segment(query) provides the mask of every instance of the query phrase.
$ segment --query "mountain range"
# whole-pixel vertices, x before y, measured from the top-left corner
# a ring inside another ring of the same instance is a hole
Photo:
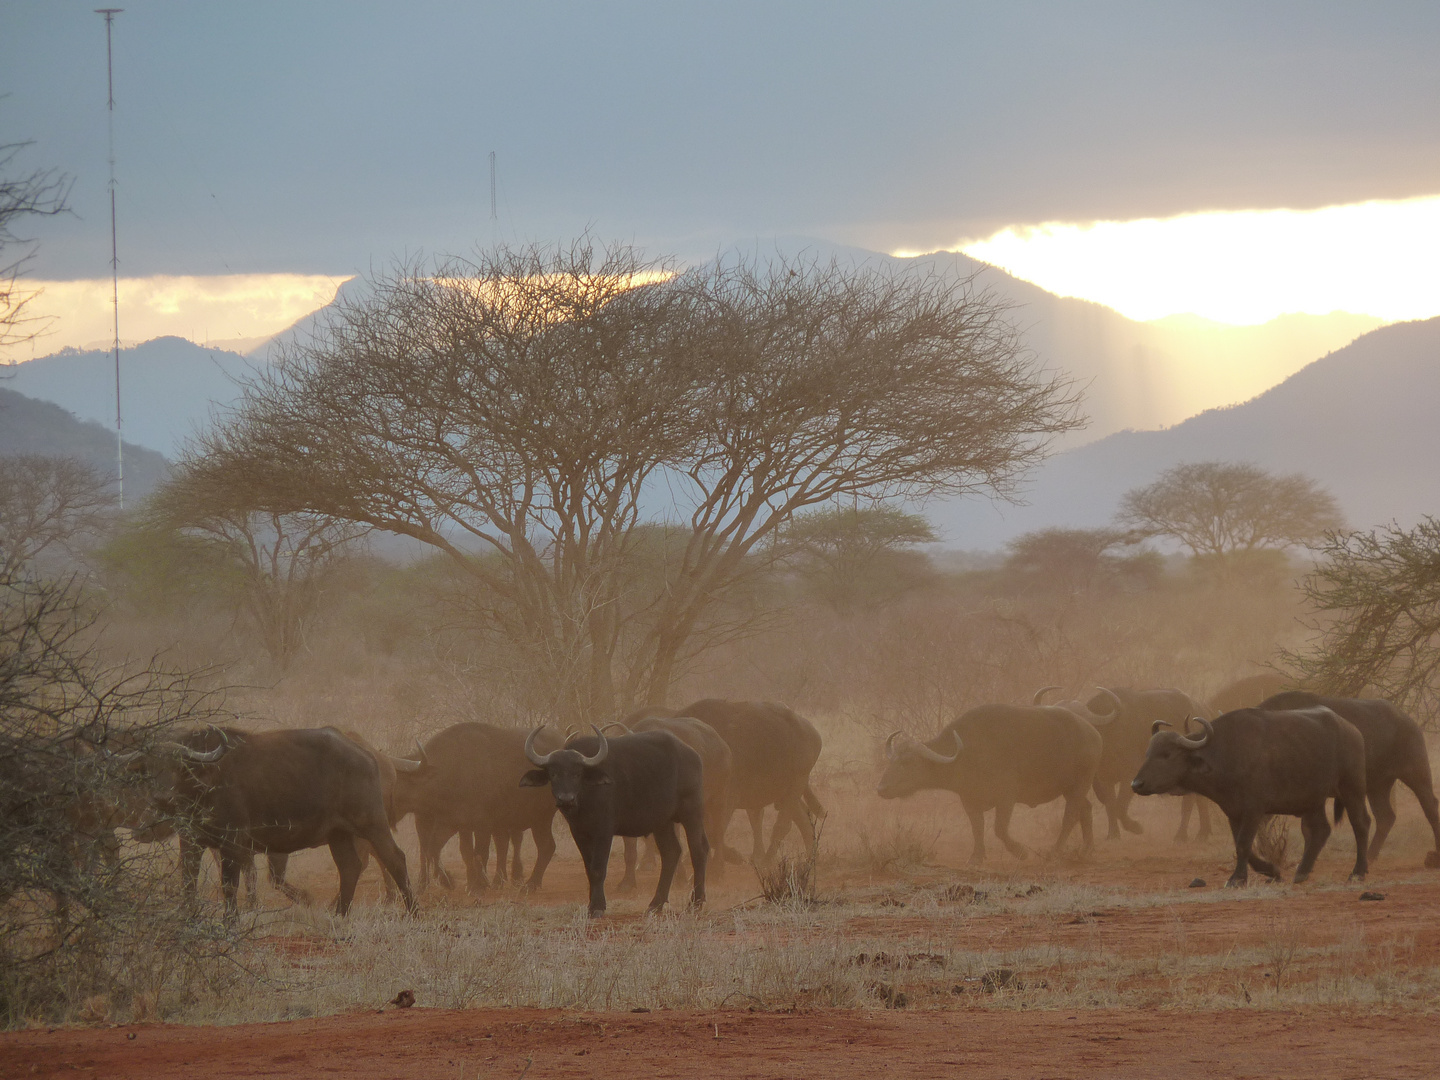
[[[82,421],[58,405],[26,396],[0,385],[0,456],[33,455],[74,457],[87,464],[102,476],[114,477],[116,471],[117,451],[115,433],[98,423]],[[127,442],[123,444],[126,502],[143,497],[156,487],[169,467],[165,457],[156,451]]]
[[[1148,481],[1169,464],[1192,460],[1250,460],[1270,468],[1306,472],[1330,487],[1355,525],[1410,519],[1438,505],[1436,485],[1417,462],[1437,458],[1421,417],[1434,415],[1440,388],[1435,321],[1375,329],[1380,320],[1356,315],[1288,316],[1257,327],[1225,326],[1186,316],[1140,324],[1096,303],[1055,295],[959,254],[943,253],[904,259],[797,238],[777,242],[773,250],[785,256],[838,260],[894,268],[913,267],[967,278],[1005,303],[1042,366],[1069,374],[1082,388],[1089,426],[1057,443],[1056,454],[1030,477],[1022,507],[975,500],[938,502],[925,508],[951,546],[992,550],[1024,531],[1054,525],[1094,526],[1108,522],[1125,490]],[[322,309],[245,355],[170,336],[121,350],[126,438],[174,459],[188,438],[238,397],[242,380],[262,368],[279,344],[305,338],[327,313]],[[108,351],[66,351],[3,368],[5,388],[58,405],[80,420],[109,425],[114,417],[114,358]],[[357,280],[345,284],[337,301],[364,295],[365,283]]]
[[[1025,532],[1050,527],[1100,527],[1110,522],[1125,491],[1152,481],[1162,470],[1184,462],[1217,461],[1251,462],[1275,472],[1300,472],[1318,480],[1336,497],[1352,528],[1369,528],[1393,521],[1409,526],[1420,516],[1440,511],[1440,318],[1382,327],[1317,360],[1274,387],[1239,406],[1209,410],[1164,430],[1120,432],[1049,459],[1030,477],[1021,507],[970,500],[935,503],[925,510],[950,547],[990,550]]]

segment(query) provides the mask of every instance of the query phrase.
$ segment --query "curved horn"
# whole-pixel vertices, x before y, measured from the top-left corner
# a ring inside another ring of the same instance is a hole
[[[1173,725],[1164,720],[1157,720],[1152,723],[1151,730],[1152,736],[1159,733],[1161,728],[1169,728],[1173,729]]]
[[[417,759],[422,766],[430,764],[427,753],[422,745],[417,738],[415,745],[417,752]]]
[[[618,728],[628,735],[634,734],[633,730],[621,721],[610,721],[599,730],[607,731],[613,728]]]
[[[425,763],[422,761],[390,756],[390,760],[393,768],[399,773],[414,773],[419,771],[423,768]]]
[[[939,763],[953,763],[958,757],[963,748],[963,743],[959,734],[952,728],[950,732],[955,744],[955,752],[948,758],[922,743],[917,743],[917,752],[927,760]]]
[[[524,753],[528,760],[535,766],[544,768],[554,755],[553,750],[550,754],[540,755],[534,749],[534,743],[537,736],[545,726],[541,725],[530,732],[524,744]]]
[[[903,733],[897,730],[888,736],[885,742],[885,754],[888,761],[897,761],[899,756],[893,745],[894,741]]]
[[[168,741],[156,744],[156,750],[195,764],[209,764],[218,761],[229,749],[228,745],[223,745],[206,752],[197,751],[179,742]]]
[[[593,767],[599,765],[608,756],[609,744],[604,732],[598,727],[592,724],[592,728],[599,739],[600,745],[596,754],[590,757],[581,756],[582,765],[586,767]]]
[[[572,724],[567,726],[564,733],[564,738],[567,743],[581,733],[579,728],[575,725]]]
[[[1039,706],[1043,704],[1044,697],[1051,691],[1058,691],[1064,689],[1060,686],[1045,686],[1036,691],[1032,699],[1032,706]]]
[[[124,753],[116,753],[102,748],[101,752],[107,760],[116,764],[124,766],[133,762],[142,756],[143,751],[136,751]]]
[[[1204,731],[1203,735],[1194,737],[1188,736],[1179,736],[1179,743],[1187,749],[1197,750],[1207,745],[1214,733],[1211,723],[1203,717],[1193,717],[1193,721],[1201,725]]]
[[[1097,693],[1104,695],[1110,698],[1114,706],[1114,714],[1117,718],[1123,713],[1124,709],[1123,703],[1115,693],[1107,688],[1097,686],[1095,689]]]

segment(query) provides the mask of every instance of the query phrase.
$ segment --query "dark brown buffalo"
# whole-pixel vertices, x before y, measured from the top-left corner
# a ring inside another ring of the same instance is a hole
[[[378,766],[373,756],[333,728],[253,732],[231,742],[224,731],[212,728],[193,733],[171,753],[147,753],[160,809],[174,819],[186,840],[182,861],[187,887],[193,895],[204,848],[214,848],[220,853],[222,890],[228,914],[234,915],[240,874],[256,853],[285,854],[328,844],[341,878],[336,913],[346,914],[351,904],[361,865],[355,841],[366,839],[399,886],[408,910],[415,910],[404,857],[391,834]]]
[[[799,829],[808,846],[814,846],[815,834],[812,819],[825,813],[808,780],[822,748],[821,736],[812,724],[784,705],[776,703],[704,699],[677,710],[649,708],[638,710],[624,721],[630,727],[647,716],[692,717],[712,727],[728,745],[733,758],[725,827],[736,809],[746,811],[752,830],[752,863],[768,865],[792,826]],[[767,848],[763,838],[764,810],[771,805],[779,811]],[[724,844],[724,828],[711,840],[717,851],[723,850],[737,861],[744,859]]]
[[[1267,699],[1257,707],[1268,710],[1289,710],[1327,707],[1355,726],[1364,737],[1366,760],[1366,790],[1375,825],[1367,856],[1371,864],[1376,860],[1396,819],[1392,798],[1393,787],[1397,781],[1405,784],[1415,795],[1430,825],[1435,848],[1426,854],[1425,865],[1430,868],[1440,867],[1440,810],[1433,787],[1431,767],[1424,737],[1416,721],[1386,700],[1322,697],[1306,691],[1285,691]]]
[[[1192,717],[1211,717],[1209,711],[1178,689],[1157,689],[1137,690],[1126,687],[1101,687],[1085,703],[1091,711],[1112,721],[1100,727],[1104,747],[1095,782],[1095,794],[1107,811],[1109,839],[1118,838],[1121,828],[1138,835],[1144,827],[1128,813],[1132,794],[1130,782],[1146,756],[1154,722],[1162,721],[1182,729]],[[1174,838],[1178,841],[1186,840],[1191,813],[1198,814],[1197,839],[1207,839],[1212,831],[1207,802],[1194,795],[1186,795],[1181,801],[1179,826]]]
[[[994,834],[1014,856],[1024,858],[1030,853],[1009,835],[1010,821],[1015,805],[1038,806],[1062,797],[1065,801],[1064,815],[1055,848],[1058,852],[1075,826],[1080,825],[1085,851],[1093,847],[1092,810],[1088,798],[1102,751],[1102,739],[1096,728],[1066,708],[987,705],[968,710],[925,744],[896,732],[886,741],[887,764],[876,793],[888,800],[932,789],[953,791],[960,797],[974,837],[970,864],[979,865],[985,858],[984,813],[994,808]]]
[[[705,825],[707,837],[722,835],[730,815],[729,794],[733,764],[732,751],[712,726],[692,717],[644,717],[631,727],[621,724],[606,725],[607,732],[613,727],[623,728],[626,732],[665,730],[696,751],[702,760],[705,803]],[[636,887],[636,862],[638,839],[628,836],[624,842],[625,873],[619,887],[622,891]],[[718,880],[723,877],[724,859],[715,860],[713,877]]]
[[[710,846],[705,834],[703,768],[699,755],[668,731],[648,731],[609,739],[597,728],[593,737],[577,737],[558,750],[543,755],[534,748],[540,728],[530,733],[523,750],[535,768],[524,774],[520,784],[542,790],[548,786],[554,803],[566,820],[584,862],[589,886],[589,915],[601,917],[606,909],[604,885],[614,837],[653,836],[661,855],[660,878],[648,910],[658,912],[665,905],[682,850],[674,826],[684,827],[695,882],[690,906],[698,908],[705,902],[705,876]]]
[[[420,749],[420,768],[397,775],[395,812],[400,816],[413,812],[421,850],[420,889],[425,889],[431,873],[449,888],[449,879],[440,864],[441,851],[450,837],[460,834],[469,890],[476,893],[490,886],[485,871],[492,836],[518,841],[518,835],[530,829],[538,854],[526,887],[538,890],[555,849],[552,827],[555,806],[547,793],[519,788],[519,778],[530,768],[524,750],[525,732],[466,721],[435,734]],[[558,737],[547,731],[540,739],[546,750],[559,745]]]
[[[342,734],[371,755],[379,768],[387,819],[393,831],[399,820],[396,810],[395,794],[398,772],[415,772],[421,767],[419,762],[393,757],[377,749],[358,733],[352,730],[344,730]],[[271,853],[268,857],[268,881],[292,901],[309,902],[308,894],[287,882],[288,855]],[[245,868],[244,874],[248,896],[252,907],[256,905],[258,888],[257,876],[253,862]],[[396,882],[381,862],[380,868],[387,901],[393,902],[397,894]],[[361,859],[361,873],[368,866],[374,850],[367,840],[360,839],[355,843]]]
[[[1158,722],[1145,759],[1131,786],[1138,795],[1195,792],[1217,803],[1230,821],[1237,861],[1227,887],[1245,884],[1248,865],[1276,880],[1280,870],[1254,853],[1252,846],[1258,827],[1267,816],[1279,814],[1299,816],[1305,848],[1294,879],[1296,883],[1306,881],[1331,831],[1326,814],[1327,800],[1337,799],[1336,820],[1348,812],[1358,850],[1352,878],[1363,879],[1367,871],[1366,843],[1371,819],[1365,803],[1365,739],[1354,725],[1327,708],[1279,711],[1244,709],[1224,713],[1213,722],[1197,717],[1202,732],[1194,737],[1161,728],[1165,722]]]

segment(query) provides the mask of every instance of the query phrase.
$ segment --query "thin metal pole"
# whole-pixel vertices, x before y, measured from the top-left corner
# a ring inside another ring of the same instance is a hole
[[[95,9],[105,17],[107,42],[108,135],[109,143],[109,188],[112,231],[112,302],[114,326],[113,347],[115,386],[117,447],[117,489],[119,510],[124,510],[123,465],[123,427],[121,407],[119,311],[118,304],[118,252],[116,218],[116,166],[114,136],[114,114],[112,29],[114,16],[124,9]]]

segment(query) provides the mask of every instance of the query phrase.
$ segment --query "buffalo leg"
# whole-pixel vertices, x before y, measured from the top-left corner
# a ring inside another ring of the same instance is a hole
[[[1423,770],[1416,770],[1415,775],[1403,775],[1399,778],[1414,793],[1431,828],[1434,841],[1434,849],[1425,855],[1425,866],[1432,869],[1440,866],[1440,806],[1434,793],[1427,761]],[[1378,846],[1372,846],[1369,858],[1372,862],[1378,854]]]
[[[695,910],[703,907],[706,899],[706,878],[711,848],[704,826],[703,816],[697,816],[695,820],[687,820],[684,825],[693,878],[693,886],[690,907]]]
[[[728,806],[723,811],[719,824],[718,839],[713,842],[717,845],[716,849],[724,860],[742,866],[746,861],[743,855],[733,846],[725,843],[724,838],[734,814],[738,808],[733,806]]]
[[[1357,851],[1356,860],[1350,876],[1353,880],[1364,880],[1368,872],[1367,845],[1371,823],[1364,792],[1347,792],[1344,802],[1346,812],[1350,818]]]
[[[1192,813],[1196,808],[1195,796],[1189,794],[1181,795],[1179,824],[1173,841],[1180,844],[1189,840],[1189,824]]]
[[[526,886],[528,891],[538,891],[542,886],[544,874],[556,850],[551,821],[547,821],[543,826],[533,827],[531,831],[536,847],[536,859]]]
[[[179,851],[184,891],[187,900],[193,903],[198,899],[198,882],[205,849],[201,844],[182,835],[179,841]]]
[[[975,866],[983,864],[985,860],[984,808],[976,803],[964,802],[963,804],[972,834],[972,852],[968,861],[968,865]]]
[[[723,830],[730,816],[729,808],[722,805],[706,813],[705,824],[708,850],[721,856],[711,864],[707,858],[707,874],[711,874],[717,881],[723,879],[725,874],[724,841]],[[1437,840],[1437,848],[1440,848],[1440,840]]]
[[[801,797],[797,795],[790,795],[776,803],[779,814],[766,855],[767,864],[771,863],[792,824],[797,828],[806,844],[806,851],[813,849],[815,842],[815,831],[808,812]]]
[[[589,915],[594,918],[603,917],[606,911],[605,882],[613,839],[613,835],[605,835],[592,838],[585,848],[585,857],[586,871],[589,884]]]
[[[997,837],[1005,846],[1010,853],[1018,859],[1025,860],[1029,855],[1029,850],[1012,838],[1009,832],[1010,821],[1014,808],[1014,802],[998,803],[995,809],[994,830]]]
[[[1394,778],[1386,778],[1369,788],[1368,797],[1374,823],[1374,833],[1370,843],[1368,855],[1369,860],[1374,861],[1377,857],[1396,820],[1392,797],[1394,782]]]
[[[312,902],[310,894],[305,890],[287,883],[288,857],[287,853],[272,853],[267,855],[267,877],[270,884],[292,902],[307,905]]]
[[[335,907],[336,915],[343,916],[347,914],[353,900],[361,869],[359,854],[356,849],[354,836],[347,832],[337,832],[331,838],[329,847],[338,871],[340,887]]]
[[[649,913],[657,913],[662,910],[668,899],[670,888],[681,856],[681,848],[673,823],[667,823],[654,833],[655,842],[660,854],[660,875],[656,891],[648,908]]]
[[[478,828],[464,828],[459,831],[459,848],[466,872],[466,882],[467,892],[472,895],[479,895],[490,887],[490,881],[486,872],[489,856],[491,833],[489,828],[483,826]]]
[[[1203,841],[1209,838],[1212,832],[1210,809],[1210,800],[1200,795],[1192,795],[1198,822],[1198,828],[1196,834],[1197,841]]]
[[[752,829],[752,841],[751,864],[760,865],[765,849],[763,838],[764,807],[757,808],[747,808],[746,812]]]
[[[510,838],[512,849],[512,858],[510,874],[510,880],[512,884],[519,884],[523,877],[523,866],[521,850],[524,836],[524,829],[517,829],[511,833]]]
[[[253,854],[249,852],[239,852],[229,848],[222,848],[220,852],[221,885],[226,921],[232,920],[238,915],[238,904],[237,899],[240,880],[244,864],[248,862],[253,865]]]
[[[258,874],[253,855],[250,860],[242,865],[242,878],[248,907],[255,909],[259,907],[258,892]]]
[[[636,871],[638,852],[638,839],[634,837],[624,837],[623,841],[624,855],[624,874],[621,881],[617,887],[617,891],[624,893],[633,892],[637,887]]]
[[[1300,816],[1300,822],[1304,845],[1302,856],[1293,880],[1296,885],[1309,879],[1317,858],[1331,834],[1331,828],[1326,818],[1326,805],[1322,803],[1321,809]]]
[[[405,854],[396,842],[388,826],[377,826],[369,830],[364,837],[374,851],[377,861],[395,884],[409,913],[414,914],[416,910],[416,902],[409,880]],[[343,873],[342,869],[342,892],[343,888]]]
[[[1078,825],[1082,835],[1082,856],[1090,853],[1094,846],[1093,823],[1093,810],[1088,797],[1088,792],[1082,790],[1077,794],[1070,794],[1065,797],[1065,806],[1059,835],[1054,848],[1054,854],[1060,855],[1065,843],[1073,829]]]
[[[1114,804],[1117,819],[1122,828],[1129,832],[1136,834],[1143,834],[1143,826],[1129,814],[1129,805],[1134,797],[1134,793],[1128,784],[1118,784]]]
[[[1242,817],[1232,817],[1230,821],[1236,854],[1236,868],[1226,883],[1226,887],[1240,887],[1247,883],[1249,866],[1273,879],[1278,879],[1280,875],[1278,870],[1269,862],[1260,858],[1253,851],[1253,842],[1261,821],[1260,815],[1248,814]]]
[[[1121,831],[1115,806],[1115,783],[1097,780],[1092,783],[1092,790],[1106,812],[1108,827],[1107,839],[1112,840],[1120,837]]]
[[[659,863],[658,852],[651,837],[644,837],[643,841],[645,852],[639,863],[639,868],[649,870],[655,868]],[[627,843],[637,845],[641,843],[641,838],[626,838]]]

